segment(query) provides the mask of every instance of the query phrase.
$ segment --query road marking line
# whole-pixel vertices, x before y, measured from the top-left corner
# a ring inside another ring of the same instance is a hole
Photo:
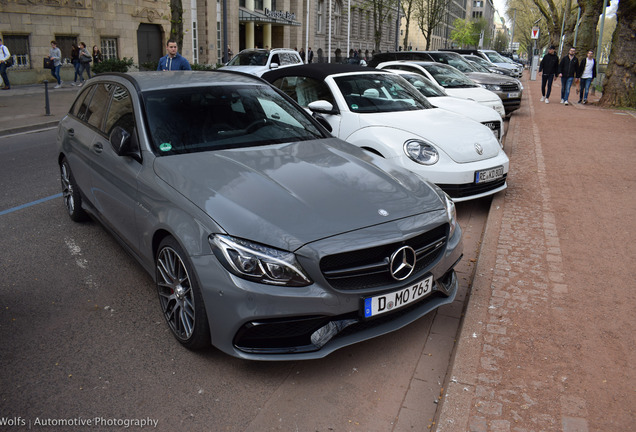
[[[15,207],[6,210],[0,211],[0,216],[20,210],[25,208],[45,202],[54,199],[62,197],[62,193],[61,193],[47,197],[34,201]]]

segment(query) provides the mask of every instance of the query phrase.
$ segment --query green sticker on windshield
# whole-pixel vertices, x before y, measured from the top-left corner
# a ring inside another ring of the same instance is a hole
[[[166,152],[166,151],[170,151],[172,148],[171,143],[162,143],[159,147],[160,150]]]
[[[351,107],[352,110],[356,110],[358,109],[358,105],[356,104],[352,104]]]

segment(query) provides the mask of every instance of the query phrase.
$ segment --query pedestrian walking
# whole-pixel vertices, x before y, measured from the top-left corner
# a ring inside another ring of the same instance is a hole
[[[82,81],[81,76],[81,72],[80,70],[81,66],[79,58],[79,48],[76,44],[72,44],[71,59],[71,63],[74,68],[74,81],[71,83],[72,87],[76,85],[78,78],[80,78],[80,85]]]
[[[79,55],[80,67],[80,75],[81,83],[78,85],[81,86],[84,81],[83,75],[86,70],[87,75],[87,79],[91,79],[91,70],[90,65],[93,58],[91,54],[86,47],[86,45],[84,42],[80,42],[79,47]]]
[[[102,62],[103,61],[103,57],[101,52],[97,46],[95,44],[92,49],[93,66],[94,65],[96,65]]]
[[[191,70],[191,67],[188,61],[182,56],[178,52],[178,47],[176,41],[172,39],[169,39],[166,44],[167,50],[166,56],[160,58],[157,69],[159,71],[189,70]]]
[[[580,80],[579,99],[578,103],[586,104],[588,96],[590,85],[593,79],[596,77],[597,73],[596,63],[594,58],[594,54],[593,50],[588,50],[586,58],[581,61],[579,67],[577,76]]]
[[[559,65],[559,77],[561,77],[562,84],[561,97],[561,102],[565,105],[569,105],[568,99],[571,87],[574,80],[578,80],[577,76],[579,63],[576,55],[576,49],[573,47],[569,49],[568,55],[564,56]]]
[[[0,75],[3,81],[3,85],[2,90],[10,90],[10,84],[7,72],[7,68],[10,67],[9,63],[11,59],[11,55],[9,50],[3,43],[2,39],[0,39]]]
[[[542,95],[540,101],[544,101],[548,105],[553,82],[555,79],[559,69],[559,61],[558,57],[555,53],[555,46],[551,45],[548,49],[548,53],[543,58],[540,63],[539,69],[539,73],[541,73],[542,79],[541,89]],[[547,93],[546,90],[546,84],[547,86]]]
[[[57,45],[57,43],[54,39],[51,43],[51,47],[49,51],[49,57],[52,62],[53,60],[53,67],[51,70],[51,75],[57,80],[57,85],[53,88],[62,88],[62,82],[60,77],[61,59],[61,52]]]
[[[299,54],[301,58],[303,63],[305,63],[306,55],[304,50],[305,49],[301,47],[299,53]]]
[[[307,62],[308,64],[312,63],[314,55],[313,51],[312,51],[311,47],[308,47],[307,58]]]

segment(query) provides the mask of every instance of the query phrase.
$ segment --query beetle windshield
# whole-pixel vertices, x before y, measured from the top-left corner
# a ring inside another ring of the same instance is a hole
[[[430,73],[440,86],[447,88],[465,88],[478,87],[478,85],[458,70],[452,67],[438,63],[423,63],[422,66]]]
[[[372,113],[419,110],[433,108],[423,95],[404,79],[397,75],[391,74],[383,74],[363,73],[365,74],[345,75],[334,79],[345,100],[349,109],[353,112],[364,113]]]
[[[409,73],[407,74],[402,74],[401,76],[408,81],[425,96],[428,98],[435,97],[449,96],[447,94],[437,87],[429,80],[421,75],[413,73]]]
[[[151,142],[156,154],[163,155],[197,152],[230,148],[249,147],[317,139],[326,137],[323,133],[311,120],[307,114],[290,103],[272,88],[264,85],[239,85],[233,86],[189,87],[146,92],[143,96]]]

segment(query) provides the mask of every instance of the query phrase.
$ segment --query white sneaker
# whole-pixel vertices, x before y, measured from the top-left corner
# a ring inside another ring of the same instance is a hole
[[[563,104],[565,101],[566,100],[561,99],[560,103]]]
[[[60,84],[56,84],[58,85],[54,86],[55,89],[61,88],[61,85]]]
[[[545,102],[547,105],[549,102],[549,101],[546,97]]]
[[[566,101],[565,100],[564,105],[568,106],[566,105],[569,105],[569,103],[570,102]]]
[[[540,101],[544,101],[545,99],[545,98],[543,95],[540,99]]]
[[[83,82],[82,82],[78,84],[78,87],[81,87],[83,84]]]
[[[74,86],[76,85],[75,82],[72,82],[71,85]]]

